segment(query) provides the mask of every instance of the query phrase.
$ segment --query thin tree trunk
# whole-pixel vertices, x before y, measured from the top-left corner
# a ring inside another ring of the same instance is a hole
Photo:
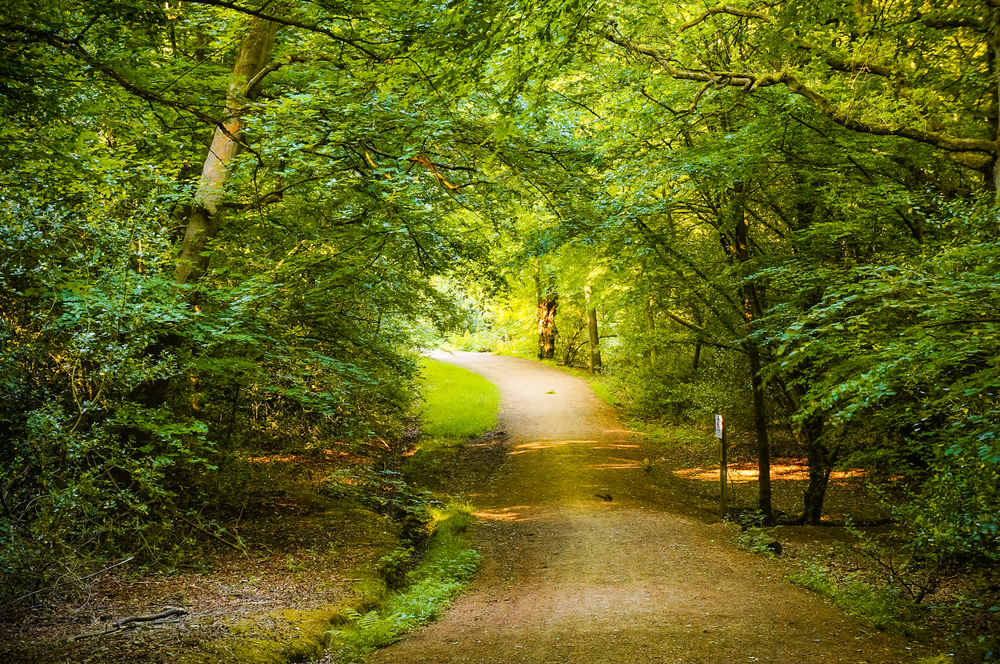
[[[757,344],[752,342],[744,345],[750,359],[751,380],[756,436],[757,434],[759,488],[758,507],[764,517],[765,523],[772,525],[774,521],[772,504],[769,443],[764,395],[763,379],[761,373],[760,350]],[[735,183],[734,188],[736,199],[733,210],[735,226],[734,235],[735,245],[729,249],[741,263],[748,263],[751,257],[748,238],[749,232],[745,211],[740,200],[742,192],[742,183]],[[745,320],[748,330],[763,314],[763,299],[755,282],[747,281],[741,289]]]
[[[217,127],[205,160],[186,228],[181,250],[174,274],[175,281],[181,285],[197,281],[209,267],[208,243],[219,233],[221,225],[219,208],[225,195],[225,187],[233,161],[240,152],[242,131],[244,127],[242,116],[246,101],[255,97],[255,91],[247,86],[263,70],[271,54],[279,24],[254,17],[238,53],[227,95],[227,100],[222,127]]]
[[[995,83],[990,111],[992,121],[991,134],[995,142],[1000,134],[1000,18],[994,16],[995,24],[992,29],[989,60]],[[1000,154],[994,154],[990,172],[987,178],[987,185],[993,190],[995,203],[1000,204]]]
[[[757,451],[759,475],[759,484],[758,507],[762,514],[766,525],[774,525],[774,518],[772,504],[772,494],[770,470],[770,455],[766,413],[764,397],[759,348],[756,344],[752,344],[747,349],[750,359],[751,378],[754,407],[754,416],[758,445]]]
[[[692,375],[696,374],[698,370],[700,362],[700,356],[702,349],[701,337],[699,332],[699,337],[696,339],[694,352],[692,362]],[[703,326],[702,316],[698,307],[694,307],[693,310],[695,321],[699,328]]]
[[[653,310],[654,301],[653,297],[650,297],[645,308],[646,319],[648,330],[652,335],[655,329],[655,318]],[[649,355],[651,367],[656,368],[658,350],[658,344],[652,343],[649,350]]]
[[[600,369],[602,365],[599,344],[599,337],[596,308],[588,308],[587,316],[590,347],[589,369],[592,374]],[[592,286],[589,284],[585,284],[585,295],[587,303],[590,304],[592,297]]]

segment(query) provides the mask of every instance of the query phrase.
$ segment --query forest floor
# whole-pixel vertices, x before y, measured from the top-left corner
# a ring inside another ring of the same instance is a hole
[[[372,662],[577,663],[844,662],[913,662],[930,652],[924,646],[860,623],[823,598],[782,580],[789,570],[852,540],[842,527],[796,527],[777,530],[784,554],[768,560],[734,547],[740,528],[719,523],[716,506],[717,470],[705,445],[654,446],[623,426],[613,410],[596,398],[585,381],[536,362],[487,354],[459,353],[440,357],[477,372],[499,385],[504,395],[499,427],[507,436],[487,436],[446,459],[427,480],[437,490],[469,499],[478,507],[474,544],[484,562],[469,590],[437,622],[376,653]],[[16,663],[221,662],[337,661],[322,654],[323,633],[343,618],[345,606],[364,608],[375,561],[399,544],[400,532],[392,520],[317,493],[318,481],[344,464],[343,452],[331,451],[316,458],[273,460],[299,470],[298,479],[266,493],[238,525],[247,549],[241,553],[218,545],[198,567],[170,575],[143,577],[112,570],[94,579],[83,595],[68,602],[45,602],[0,623],[0,661]],[[834,514],[877,517],[856,478],[846,475],[831,484],[829,504]],[[776,506],[791,513],[800,500],[805,481],[795,460],[776,461],[785,471],[775,477]],[[125,617],[154,615],[170,606],[185,612],[162,620],[113,625]],[[754,483],[743,476],[736,495],[748,502]]]

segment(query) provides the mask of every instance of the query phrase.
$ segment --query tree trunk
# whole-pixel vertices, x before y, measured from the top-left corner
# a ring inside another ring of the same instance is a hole
[[[745,345],[745,349],[749,355],[755,426],[757,438],[759,485],[758,506],[767,525],[773,525],[774,521],[772,504],[769,443],[763,381],[761,373],[760,350],[757,344],[752,342]],[[734,233],[735,245],[729,249],[741,263],[748,263],[751,257],[748,238],[749,230],[744,209],[740,201],[742,190],[742,183],[737,183],[734,187],[736,198],[734,205]],[[755,282],[748,281],[742,286],[740,295],[742,300],[746,325],[750,329],[754,322],[763,315],[763,300]]]
[[[645,310],[647,326],[650,333],[653,333],[655,329],[655,318],[653,310],[654,301],[653,297],[650,297],[646,305]],[[655,368],[657,363],[658,347],[657,343],[651,343],[649,351],[649,355],[651,367]]]
[[[813,414],[806,421],[802,430],[807,448],[809,468],[809,483],[804,495],[804,513],[799,517],[799,521],[806,525],[820,525],[822,516],[826,490],[833,467],[836,461],[836,454],[832,454],[821,439],[823,424],[821,417]]]
[[[587,316],[590,347],[589,369],[592,374],[600,369],[602,364],[599,346],[599,337],[596,308],[588,308]],[[589,305],[592,297],[592,288],[590,284],[585,284],[585,296]]]
[[[536,312],[536,318],[538,322],[539,340],[538,344],[539,348],[538,359],[553,359],[555,354],[555,338],[558,333],[555,322],[555,318],[558,305],[558,293],[553,293],[539,300]]]
[[[996,141],[1000,133],[1000,19],[994,17],[995,24],[992,28],[990,51],[990,63],[995,83],[990,111],[992,123],[991,130],[992,140]],[[1000,205],[1000,154],[995,153],[987,178],[987,186],[993,190],[995,203]]]
[[[765,525],[774,525],[770,469],[770,455],[766,413],[763,389],[759,348],[756,344],[752,344],[747,349],[750,358],[751,378],[754,407],[754,416],[758,445],[759,492],[758,499],[758,507],[764,518]]]
[[[225,117],[217,128],[205,160],[187,224],[181,250],[174,274],[175,281],[180,285],[197,281],[208,268],[209,260],[207,245],[219,232],[221,225],[219,208],[225,194],[225,186],[233,161],[241,149],[241,133],[244,127],[242,115],[246,101],[254,98],[256,85],[248,86],[262,70],[270,57],[279,24],[254,17],[238,53],[227,95]],[[274,11],[280,11],[280,5]]]

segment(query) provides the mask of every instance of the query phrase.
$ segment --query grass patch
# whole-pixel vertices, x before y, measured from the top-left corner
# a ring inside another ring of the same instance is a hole
[[[788,576],[788,581],[828,597],[842,610],[865,621],[877,629],[899,633],[911,638],[919,636],[918,631],[912,621],[912,604],[904,601],[894,589],[872,586],[856,578],[848,577],[837,584],[821,566],[814,565],[801,572]]]
[[[424,435],[432,438],[463,439],[479,435],[495,427],[500,397],[499,388],[477,374],[447,363],[427,358],[421,358],[421,381],[423,399],[420,414],[422,424],[421,430]]]
[[[395,642],[407,632],[437,618],[453,597],[462,592],[479,564],[479,554],[468,547],[466,532],[474,522],[473,507],[467,503],[452,503],[443,508],[430,510],[432,534],[430,542],[420,562],[414,570],[405,574],[406,587],[398,592],[387,594],[381,606],[365,613],[349,610],[347,614],[349,624],[342,629],[331,631],[330,635],[341,648],[337,661],[360,662],[375,650]],[[409,555],[409,550],[400,549],[384,558],[382,566],[392,574],[398,574],[403,557]]]
[[[617,405],[614,397],[610,390],[600,379],[594,378],[588,378],[588,383],[595,394],[608,405],[613,407]]]

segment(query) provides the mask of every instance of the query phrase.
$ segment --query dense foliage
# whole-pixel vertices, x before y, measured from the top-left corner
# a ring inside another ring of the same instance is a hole
[[[531,100],[512,122],[525,136],[544,136],[575,157],[573,165],[557,150],[550,159],[566,167],[561,180],[539,179],[534,208],[518,207],[523,261],[509,271],[516,291],[496,320],[505,335],[531,335],[530,307],[559,295],[557,359],[587,365],[586,309],[598,307],[604,369],[624,405],[641,417],[683,420],[725,411],[730,422],[756,437],[762,472],[767,469],[772,439],[793,436],[809,457],[810,481],[801,513],[785,520],[819,524],[829,472],[838,465],[859,465],[894,481],[898,518],[909,528],[914,554],[936,560],[996,559],[1000,552],[998,527],[997,358],[996,180],[997,128],[996,8],[991,3],[834,3],[818,1],[677,6],[595,4],[576,25],[587,25],[585,36],[563,27],[576,42],[570,59],[560,47],[539,46],[559,67],[527,81]],[[759,504],[767,520],[774,519],[765,480]]]
[[[1000,557],[1000,473],[997,231],[998,9],[993,2],[744,2],[734,5],[580,2],[286,2],[194,0],[59,3],[58,11],[17,0],[0,8],[0,349],[0,588],[17,595],[129,556],[167,562],[179,543],[178,522],[212,531],[214,517],[237,503],[248,472],[243,461],[257,450],[391,439],[409,405],[415,367],[410,348],[429,339],[428,327],[492,325],[503,342],[533,347],[543,327],[559,360],[604,368],[626,406],[642,417],[682,420],[720,411],[756,438],[763,477],[773,436],[792,436],[809,455],[810,482],[798,523],[820,523],[828,473],[838,464],[861,465],[894,482],[914,554],[939,561]],[[759,504],[766,520],[775,519],[764,481]],[[502,272],[512,284],[505,303],[495,297]],[[476,303],[480,314],[460,313],[455,302]],[[497,343],[468,333],[471,348]]]
[[[0,373],[3,395],[0,417],[0,571],[5,602],[34,588],[57,585],[128,556],[168,566],[191,526],[214,533],[214,517],[242,504],[250,470],[245,461],[256,452],[395,439],[412,399],[415,365],[410,349],[417,325],[449,325],[453,307],[430,282],[431,275],[475,269],[493,232],[489,219],[471,210],[474,182],[480,129],[452,112],[461,90],[437,93],[425,60],[441,33],[420,28],[434,8],[402,3],[341,9],[310,4],[151,3],[140,0],[121,3],[62,3],[58,12],[32,3],[7,3],[1,11],[3,62],[0,87],[4,118],[0,199]]]

